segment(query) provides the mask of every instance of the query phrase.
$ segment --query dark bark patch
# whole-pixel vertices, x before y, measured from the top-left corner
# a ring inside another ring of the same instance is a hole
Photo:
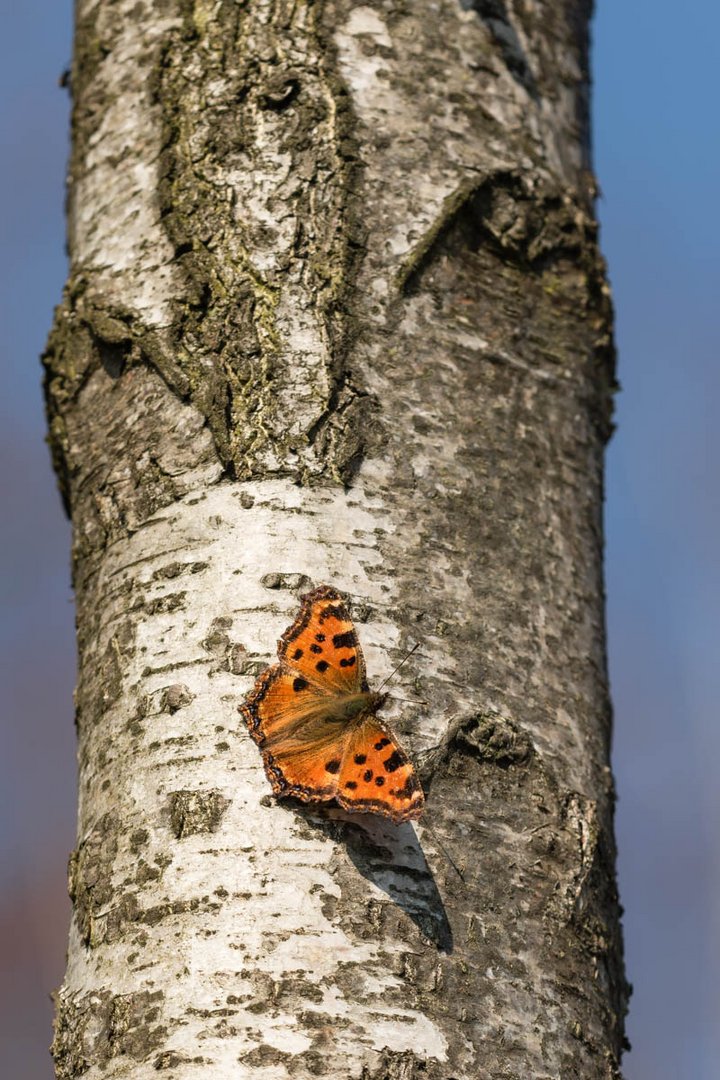
[[[249,1068],[254,1069],[272,1066],[286,1067],[290,1056],[287,1052],[281,1051],[267,1044],[261,1044],[252,1050],[240,1055],[238,1061]],[[296,1055],[292,1055],[293,1063],[295,1060]]]
[[[376,1067],[364,1067],[361,1080],[440,1080],[440,1075],[427,1060],[421,1058],[411,1051],[393,1051],[385,1048],[380,1055],[379,1061]]]
[[[163,1052],[156,1057],[153,1062],[153,1067],[157,1072],[172,1068],[176,1068],[184,1064],[206,1064],[211,1065],[212,1061],[201,1056],[197,1056],[189,1057],[172,1050]]]
[[[55,1063],[57,1080],[74,1080],[93,1066],[103,1069],[111,1059],[120,1055],[138,1062],[144,1061],[163,1046],[168,1030],[158,1022],[164,997],[163,991],[145,991],[124,995],[114,995],[106,990],[96,990],[82,996],[66,995],[61,990],[57,996],[57,1009],[51,1053]]]
[[[203,561],[191,562],[180,562],[174,561],[155,571],[152,575],[152,580],[164,580],[173,579],[188,573],[194,574],[206,570],[209,564]]]
[[[228,631],[232,628],[233,620],[231,616],[221,616],[213,620],[206,636],[201,642],[203,649],[214,657],[215,663],[208,670],[209,675],[222,671],[228,671],[236,675],[255,674],[256,662],[249,659],[247,650],[244,645],[238,642],[233,642]]]
[[[159,880],[162,875],[162,871],[158,867],[150,865],[142,859],[138,863],[134,878],[135,883],[142,886],[148,882]]]
[[[300,589],[309,588],[312,584],[311,580],[306,575],[298,573],[271,573],[264,575],[261,579],[261,585],[266,588],[274,590],[278,589],[282,589],[294,591]]]
[[[123,682],[123,669],[120,658],[121,655],[130,655],[134,650],[131,646],[123,648],[117,635],[108,642],[108,644],[100,662],[100,669],[98,673],[98,681],[100,697],[100,707],[96,719],[101,720],[104,712],[118,700],[122,692]]]
[[[68,870],[68,890],[74,909],[74,915],[83,942],[91,948],[105,940],[105,923],[99,916],[113,898],[112,870],[118,847],[117,839],[121,821],[115,813],[107,813],[101,817],[95,826],[70,856]]]
[[[218,791],[177,791],[170,794],[170,821],[173,834],[179,839],[191,835],[216,831],[229,804],[228,800]]]
[[[236,642],[231,645],[227,657],[228,669],[231,674],[238,675],[254,674],[256,672],[257,662],[250,660],[246,647],[240,643]]]
[[[261,95],[262,104],[268,109],[275,111],[281,111],[289,106],[297,96],[300,90],[300,80],[291,74],[278,72],[275,76],[269,79]]]
[[[232,620],[225,617],[221,617],[213,620],[207,635],[201,643],[204,649],[219,659],[224,658],[230,645],[230,639],[227,631],[232,624]]]
[[[143,828],[138,828],[133,831],[130,836],[130,843],[133,854],[138,855],[141,849],[147,845],[150,837],[147,829]]]
[[[160,705],[161,711],[173,714],[193,701],[195,696],[185,684],[176,683],[165,688],[162,692]]]
[[[185,281],[186,302],[176,328],[182,349],[166,347],[154,362],[163,369],[170,384],[182,388],[205,418],[227,472],[239,479],[289,472],[304,484],[317,476],[348,484],[373,436],[372,416],[376,406],[367,393],[351,381],[347,359],[351,349],[356,265],[364,255],[365,221],[358,193],[361,166],[350,96],[320,36],[308,35],[292,14],[282,32],[276,27],[262,32],[302,40],[297,65],[260,61],[243,47],[248,29],[240,24],[255,17],[232,4],[218,12],[212,35],[203,33],[201,49],[191,15],[168,33],[151,78],[153,98],[160,104],[163,148],[158,164],[161,222],[176,253],[176,268]],[[229,251],[224,239],[238,231],[233,210],[198,173],[185,150],[189,139],[207,168],[221,176],[253,142],[261,114],[269,110],[287,119],[279,142],[292,156],[295,167],[291,183],[278,171],[276,196],[314,241],[308,253],[303,239],[288,256],[287,275],[302,265],[307,297],[330,340],[327,354],[318,356],[318,369],[308,369],[309,386],[318,388],[311,406],[297,412],[303,431],[289,433],[282,403],[285,389],[294,385],[277,310],[284,297],[282,278],[258,278],[251,255],[257,243],[269,248],[276,240],[273,228],[256,220],[247,222],[249,250],[247,259],[233,258],[233,289],[221,284]],[[201,366],[201,357],[210,354],[217,360],[211,373]],[[313,198],[318,177],[322,177],[322,200]],[[229,67],[226,50],[234,50],[234,63]],[[192,68],[201,53],[202,70]],[[283,465],[268,465],[269,456]]]
[[[474,10],[484,22],[493,39],[494,44],[510,74],[537,100],[538,89],[520,38],[516,30],[509,12],[506,0],[460,0],[461,7],[465,10]]]
[[[180,592],[167,594],[154,598],[145,604],[145,611],[148,615],[163,614],[171,613],[180,610],[184,610],[185,606],[186,592],[182,591]]]

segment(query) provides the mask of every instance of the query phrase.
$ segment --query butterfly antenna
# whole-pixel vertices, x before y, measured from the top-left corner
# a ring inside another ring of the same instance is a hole
[[[410,650],[396,667],[387,677],[382,683],[378,689],[378,693],[384,687],[417,649],[420,643],[416,643],[411,650]]]
[[[423,823],[422,828],[428,832],[436,845],[441,850],[452,867],[462,882],[465,883],[465,878],[446,848],[435,832],[427,823]]]

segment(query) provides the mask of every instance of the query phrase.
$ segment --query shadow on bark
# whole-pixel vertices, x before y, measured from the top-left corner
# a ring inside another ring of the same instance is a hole
[[[341,809],[327,808],[319,818],[317,807],[310,811],[304,805],[288,799],[286,804],[302,814],[308,824],[320,829],[335,841],[343,843],[349,857],[359,872],[411,918],[423,935],[441,951],[450,954],[453,950],[453,935],[441,895],[412,823],[396,825],[374,814],[348,814]]]
[[[413,920],[423,935],[435,944],[438,949],[446,953],[453,951],[453,936],[445,908],[433,874],[428,864],[413,825],[409,823],[395,825],[373,815],[358,815],[358,823],[348,822],[343,830],[347,852],[360,873],[379,888]]]

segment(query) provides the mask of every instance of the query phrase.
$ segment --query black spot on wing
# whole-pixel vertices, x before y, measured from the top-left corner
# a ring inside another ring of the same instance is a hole
[[[310,651],[315,654],[321,654],[322,650],[321,646],[314,643],[310,645]]]
[[[363,775],[363,779],[366,783],[371,781],[373,777],[373,772],[371,769],[367,769]]]
[[[296,693],[306,689],[309,684],[304,678],[300,677],[296,677],[293,682],[293,689]]]
[[[303,650],[300,648],[298,648],[293,655],[293,659],[296,660],[300,659],[303,655]]]
[[[330,666],[328,662],[324,660],[320,660],[315,665],[317,670],[322,673]]]
[[[385,778],[381,776],[376,776],[375,781],[376,786],[381,787],[383,786],[385,782]]]
[[[391,740],[386,737],[382,737],[378,742],[374,744],[374,750],[379,751],[390,745]]]
[[[383,763],[384,769],[388,772],[394,772],[407,761],[406,756],[396,749]]]
[[[345,610],[342,606],[330,604],[324,609],[320,615],[319,620],[321,624],[329,618],[334,618],[340,621],[347,621],[347,614]]]
[[[340,667],[344,668],[351,667],[355,664],[356,660],[356,656],[354,655],[348,658],[344,657],[340,659]]]
[[[359,765],[365,764],[367,758],[365,754],[359,753],[354,756],[354,762]]]
[[[354,648],[357,643],[357,637],[354,631],[350,630],[333,636],[332,641],[334,648],[338,649],[343,648]]]
[[[357,782],[353,781],[349,781],[344,784],[346,789],[350,790],[354,790],[358,787]]]
[[[332,774],[336,774],[340,770],[341,763],[339,759],[332,759],[325,763],[324,767],[327,772]]]
[[[324,642],[326,638],[326,635],[322,633],[317,633],[315,636],[316,641],[319,642]]]

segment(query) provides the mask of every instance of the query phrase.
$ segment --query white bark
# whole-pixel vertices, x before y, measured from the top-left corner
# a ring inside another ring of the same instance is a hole
[[[333,581],[371,612],[360,628],[370,673],[377,684],[390,672],[401,634],[385,613],[393,578],[366,572],[381,567],[375,529],[393,529],[381,499],[326,491],[304,491],[284,480],[203,487],[148,520],[129,538],[107,550],[98,589],[108,599],[88,663],[101,665],[108,652],[122,653],[122,690],[87,740],[80,805],[80,857],[97,843],[92,824],[110,814],[122,819],[122,841],[106,871],[114,901],[105,907],[87,903],[84,949],[76,923],[62,998],[66,1008],[90,986],[104,985],[120,996],[163,988],[162,1022],[169,1032],[163,1052],[185,1061],[176,1076],[201,1077],[208,1057],[219,1075],[286,1077],[288,1068],[237,1065],[259,1043],[289,1054],[310,1050],[313,1040],[297,1022],[298,1012],[309,1012],[335,1033],[330,1062],[339,1076],[346,1060],[373,1065],[372,1053],[388,1046],[444,1061],[446,1042],[441,1030],[417,1008],[402,1007],[397,974],[406,948],[404,942],[352,940],[324,911],[329,897],[338,896],[337,863],[346,861],[332,836],[303,826],[294,811],[268,798],[269,788],[255,744],[250,739],[236,709],[297,609],[296,590],[274,587],[277,574],[290,583]],[[421,873],[425,864],[410,827],[361,818],[374,840],[394,853],[379,884],[364,885],[365,903],[382,898],[406,867]],[[91,1068],[86,1076],[153,1076],[157,1065],[152,1059],[144,1066],[120,1058]],[[431,714],[408,735],[415,751],[437,744],[446,727],[443,717]],[[442,655],[442,639],[423,641],[412,665],[452,673],[452,659]],[[348,964],[358,970],[362,986],[348,1001],[335,977]],[[272,1001],[278,987],[289,975],[296,984],[282,1008]],[[138,926],[118,944],[112,939],[123,916]],[[133,624],[132,641],[127,631],[128,608],[152,612]],[[200,911],[207,925],[199,941],[189,929]],[[183,818],[178,792],[198,795]],[[211,798],[217,799],[217,821],[201,817]],[[317,821],[352,816],[324,809]],[[101,759],[103,781],[89,762]],[[203,1063],[191,1063],[200,1047]]]

